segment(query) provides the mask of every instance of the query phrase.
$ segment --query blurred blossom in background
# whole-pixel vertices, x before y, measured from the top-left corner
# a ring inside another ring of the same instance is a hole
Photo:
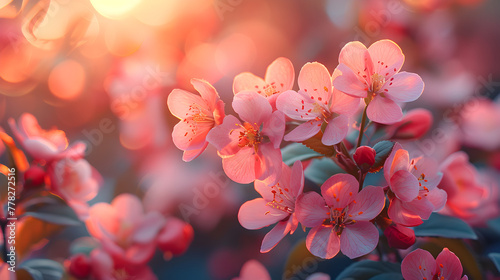
[[[168,112],[167,97],[174,87],[196,92],[190,82],[192,78],[204,79],[214,86],[225,104],[226,114],[234,114],[231,107],[233,78],[244,71],[264,78],[268,65],[279,57],[289,58],[297,72],[307,62],[319,61],[331,71],[338,65],[338,52],[347,42],[358,40],[367,46],[381,39],[392,39],[404,50],[406,60],[402,70],[418,73],[426,83],[421,99],[404,106],[404,110],[422,106],[432,114],[435,123],[423,139],[402,144],[412,153],[433,157],[441,162],[462,148],[468,152],[470,161],[489,164],[481,166],[475,185],[483,192],[496,192],[488,182],[498,182],[500,166],[500,64],[497,59],[500,46],[500,2],[495,0],[353,0],[292,1],[286,0],[196,0],[180,1],[128,0],[8,0],[0,2],[0,120],[4,129],[9,132],[8,118],[18,119],[24,113],[33,114],[44,129],[56,127],[65,132],[70,142],[82,141],[86,145],[85,158],[101,175],[99,194],[87,203],[110,202],[120,194],[131,193],[140,198],[146,213],[160,213],[165,217],[175,216],[191,224],[194,230],[194,238],[186,253],[178,257],[157,252],[148,264],[158,279],[230,279],[239,275],[241,267],[248,259],[255,259],[264,264],[273,279],[280,279],[284,268],[294,263],[293,255],[287,258],[296,242],[307,235],[299,228],[296,234],[283,240],[269,253],[261,254],[259,250],[262,239],[269,229],[247,231],[238,224],[238,209],[245,201],[259,197],[252,187],[239,186],[226,177],[216,150],[210,146],[203,155],[189,163],[181,161],[182,153],[172,142],[171,133],[177,119]],[[70,256],[70,245],[75,238],[89,235],[84,225],[68,228],[53,237],[37,254],[62,262]],[[450,212],[457,211],[464,199],[458,195],[445,209]],[[469,223],[485,223],[473,217]],[[330,268],[332,275],[342,268]],[[451,177],[456,176],[447,164]]]

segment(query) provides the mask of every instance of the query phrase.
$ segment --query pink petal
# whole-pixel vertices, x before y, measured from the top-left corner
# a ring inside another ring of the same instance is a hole
[[[401,72],[396,74],[384,84],[384,85],[379,91],[390,99],[396,102],[408,102],[413,101],[419,98],[423,91],[424,87],[424,83],[418,74],[411,73],[405,72]]]
[[[281,176],[282,166],[282,156],[280,148],[277,149],[272,146],[271,143],[267,143],[259,145],[257,157],[258,162],[256,164],[256,178],[264,181],[267,185],[271,186],[276,184]]]
[[[433,212],[436,212],[441,210],[446,204],[447,198],[447,194],[444,190],[436,188],[427,193],[426,199],[434,206]]]
[[[403,210],[401,211],[408,213],[413,213],[419,216],[424,220],[428,219],[434,210],[434,206],[431,201],[430,201],[424,197],[420,199],[417,198],[410,202],[405,202],[402,206]]]
[[[208,141],[207,143],[206,141],[202,148],[198,149],[191,150],[187,150],[183,152],[183,158],[182,156],[183,161],[188,162],[196,158],[204,152],[208,145]]]
[[[349,128],[348,117],[344,115],[340,115],[328,120],[328,125],[327,125],[322,138],[322,143],[325,145],[332,145],[340,143],[346,136]]]
[[[373,62],[374,68],[374,72],[388,79],[400,70],[405,58],[400,47],[397,44],[390,40],[379,40],[371,45],[368,49],[368,51]]]
[[[180,119],[184,119],[192,114],[192,110],[190,110],[193,104],[206,111],[211,113],[208,105],[202,97],[181,89],[174,89],[169,95],[167,100],[167,104],[170,111],[174,116]]]
[[[374,250],[378,243],[379,237],[379,233],[376,227],[370,222],[360,221],[345,227],[340,237],[341,249],[342,253],[351,259],[359,257],[367,254]]]
[[[424,174],[426,180],[420,180],[422,187],[425,186],[429,190],[435,189],[442,179],[443,175],[439,170],[439,166],[437,162],[432,158],[426,157],[422,157],[424,158],[419,158],[414,160],[416,161],[415,166],[411,172],[412,172],[415,177],[421,177],[421,174]]]
[[[262,264],[255,260],[248,260],[243,266],[241,270],[240,276],[239,278],[235,278],[232,280],[251,280],[258,279],[267,280],[271,280],[271,278],[265,267]]]
[[[260,251],[262,253],[266,253],[270,251],[272,249],[290,232],[291,228],[288,221],[281,221],[276,224],[274,228],[266,234],[262,242],[262,243]]]
[[[334,87],[332,95],[332,103],[331,101],[330,111],[340,114],[351,116],[355,114],[359,108],[361,103],[361,99],[357,97],[353,97],[346,94],[335,88]],[[335,81],[336,78],[342,74],[336,67],[332,75],[332,81]]]
[[[136,244],[131,246],[126,250],[125,255],[121,255],[117,258],[123,258],[127,265],[135,266],[145,264],[153,257],[156,247],[155,241],[150,243],[142,244]]]
[[[306,227],[313,227],[321,225],[326,218],[328,218],[327,214],[329,210],[326,206],[324,199],[316,192],[309,192],[298,196],[296,203],[295,213],[297,216],[297,218],[302,225]]]
[[[298,197],[298,195],[302,194],[304,186],[304,175],[303,166],[301,162],[302,161],[296,161],[293,165],[291,171],[290,184],[290,188],[291,192],[293,195],[293,197]],[[282,172],[282,176],[286,176],[283,174]]]
[[[134,233],[133,238],[132,236],[134,242],[143,243],[149,243],[154,242],[154,240],[157,236],[160,231],[165,224],[166,221],[163,215],[158,212],[149,212],[143,217],[140,225]]]
[[[321,188],[321,193],[327,205],[328,205],[334,208],[343,209],[355,199],[358,193],[359,184],[355,177],[349,174],[340,173],[334,175],[325,181]]]
[[[262,78],[258,77],[253,74],[248,72],[245,72],[238,75],[234,78],[233,85],[233,90],[234,94],[236,94],[242,91],[255,91],[262,95],[265,95],[264,91],[265,82]]]
[[[290,132],[284,136],[284,140],[287,141],[301,142],[310,138],[317,134],[320,130],[323,122],[322,120],[316,121],[318,120],[312,120],[304,123],[300,125],[295,128]]]
[[[333,85],[335,89],[340,91],[355,98],[363,98],[367,97],[368,85],[364,82],[359,80],[357,75],[346,65],[341,63],[337,68],[342,75],[336,77],[333,81]]]
[[[206,140],[216,148],[220,156],[223,157],[231,156],[237,153],[241,149],[238,145],[239,137],[242,130],[241,123],[235,116],[229,115],[224,118],[224,120],[222,124],[213,128],[206,136]]]
[[[311,98],[313,100],[319,103],[328,104],[331,97],[332,91],[332,84],[331,77],[328,70],[324,65],[317,62],[311,63],[306,63],[302,68],[299,74],[298,80],[299,88],[308,94]]]
[[[227,176],[232,180],[238,183],[247,184],[253,182],[256,178],[256,165],[260,162],[258,158],[255,154],[253,148],[247,147],[242,148],[233,156],[222,159],[223,168]]]
[[[119,221],[117,218],[115,209],[110,205],[106,203],[96,203],[90,208],[89,213],[89,218],[86,222],[87,229],[92,236],[100,240],[104,235],[111,233],[111,234],[115,233],[118,229],[119,225]]]
[[[270,225],[280,221],[290,215],[285,212],[267,205],[267,201],[261,198],[258,198],[253,200],[245,202],[240,208],[238,215],[238,219],[240,223],[244,228],[252,230],[262,228]]]
[[[279,148],[284,135],[285,127],[285,117],[283,113],[279,111],[274,111],[269,119],[264,122],[263,127],[261,133],[269,137],[269,139],[273,144],[275,148]]]
[[[272,112],[272,108],[266,98],[260,95],[253,91],[243,91],[234,96],[232,106],[235,111],[239,115],[242,120],[251,124],[256,123],[258,126],[271,117]]]
[[[294,83],[295,75],[294,68],[292,62],[288,59],[283,57],[279,57],[270,64],[267,69],[266,73],[265,80],[267,84],[274,84],[279,92],[284,92],[284,91],[292,89]]]
[[[129,223],[137,223],[142,221],[144,212],[143,208],[142,203],[137,196],[131,194],[125,193],[126,194],[121,194],[114,198],[111,204],[116,210],[117,216],[120,220],[126,221]]]
[[[321,116],[321,114],[315,110],[315,102],[310,99],[305,92],[301,91],[297,92],[292,90],[288,90],[280,94],[276,101],[276,105],[277,109],[285,114],[289,117],[296,120],[311,120]]]
[[[390,187],[396,196],[403,201],[407,202],[411,201],[417,197],[419,193],[419,187],[417,178],[407,170],[399,170],[394,173],[390,179]]]
[[[391,172],[392,167],[397,151],[402,149],[402,146],[397,141],[394,145],[390,155],[389,156],[386,160],[384,164],[383,170],[384,172],[384,177],[387,182],[389,182],[391,177],[394,172]],[[408,166],[409,162],[409,156],[408,154],[408,159],[406,162],[406,166]],[[404,161],[400,159],[399,158],[400,163],[398,163],[404,165]],[[404,167],[399,167],[399,169],[398,170],[406,168]],[[397,156],[400,157],[400,155]]]
[[[388,215],[391,220],[396,223],[399,224],[410,227],[417,226],[423,223],[421,217],[417,214],[413,212],[410,212],[403,208],[403,202],[396,198],[391,200],[388,210]]]
[[[356,197],[356,203],[351,203],[347,212],[353,220],[360,221],[368,221],[373,219],[378,216],[384,207],[385,203],[385,197],[384,192],[382,187],[371,186],[367,186],[361,190]]]
[[[27,153],[36,159],[42,159],[48,161],[52,160],[57,157],[60,152],[55,145],[48,141],[42,138],[36,137],[32,137],[34,138],[29,138],[24,141],[24,147]]]
[[[402,274],[405,280],[422,280],[425,276],[428,280],[433,279],[433,276],[435,273],[436,262],[432,256],[429,252],[421,249],[417,249],[409,254],[402,260],[401,267]]]
[[[368,51],[364,45],[358,41],[347,43],[342,49],[339,55],[339,64],[344,64],[351,69],[354,74],[362,81],[366,81],[366,84],[371,84],[371,76],[370,76],[373,71],[373,65],[372,60]],[[344,70],[340,69],[343,74]]]
[[[211,84],[204,80],[200,79],[193,78],[192,80],[191,78],[191,83],[208,105],[212,112],[215,109],[217,101],[219,100],[219,96],[216,90]]]
[[[174,127],[172,134],[172,139],[177,148],[184,150],[193,150],[202,148],[205,145],[207,133],[214,127],[214,122],[196,122],[190,118],[185,121],[181,121],[177,123]]]
[[[444,248],[441,253],[437,256],[436,261],[436,270],[441,272],[441,276],[445,279],[459,279],[462,275],[463,269],[460,261],[458,257],[452,252],[448,248]]]
[[[391,124],[401,120],[403,114],[401,109],[399,105],[390,99],[379,96],[381,95],[376,95],[373,99],[368,106],[367,111],[367,115],[370,120],[383,124]]]
[[[310,252],[314,255],[324,259],[330,259],[334,257],[339,252],[340,246],[340,240],[338,236],[331,226],[325,226],[321,225],[311,229],[306,238],[306,246]]]

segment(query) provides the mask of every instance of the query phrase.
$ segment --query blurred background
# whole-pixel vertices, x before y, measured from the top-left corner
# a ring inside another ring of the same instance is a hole
[[[200,77],[213,84],[226,104],[226,114],[231,113],[233,76],[247,71],[263,77],[267,66],[278,57],[287,57],[293,62],[297,76],[302,64],[313,61],[322,62],[332,73],[338,63],[339,50],[349,41],[358,40],[368,46],[378,40],[388,38],[398,43],[407,58],[402,70],[418,73],[427,84],[422,97],[406,108],[423,107],[433,111],[435,123],[427,138],[446,136],[439,149],[425,142],[414,143],[415,148],[440,160],[459,148],[470,151],[471,161],[481,161],[500,169],[500,110],[496,101],[500,86],[500,67],[498,52],[500,48],[500,0],[324,0],[320,1],[260,0],[127,0],[6,0],[0,2],[0,121],[6,131],[8,118],[17,119],[24,111],[33,114],[45,129],[56,127],[66,132],[70,142],[81,140],[87,143],[86,159],[102,174],[103,182],[98,197],[91,202],[108,202],[119,193],[134,193],[143,199],[147,209],[175,215],[191,223],[195,230],[195,239],[185,255],[169,260],[168,256],[156,255],[150,265],[160,279],[230,279],[238,275],[242,264],[250,258],[258,259],[269,269],[273,278],[279,279],[294,248],[306,234],[300,230],[267,254],[259,254],[260,243],[267,230],[249,231],[242,228],[237,221],[237,210],[243,202],[258,196],[251,185],[239,186],[226,178],[215,150],[209,148],[201,157],[189,163],[181,162],[182,153],[172,143],[170,131],[178,120],[171,115],[166,105],[167,96],[175,87],[194,92],[189,80]],[[56,260],[67,258],[69,245],[75,238],[88,235],[84,226],[69,228],[51,240],[40,254]],[[488,100],[486,107],[480,110],[464,110],[477,98]],[[332,274],[344,267],[333,268],[323,265]],[[219,186],[214,192],[209,186],[212,182]],[[477,129],[464,131],[463,127]]]

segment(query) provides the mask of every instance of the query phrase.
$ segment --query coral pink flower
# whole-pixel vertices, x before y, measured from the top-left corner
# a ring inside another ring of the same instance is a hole
[[[476,226],[484,225],[486,221],[498,215],[500,211],[497,201],[498,197],[497,187],[494,181],[480,176],[476,169],[469,161],[467,154],[460,151],[451,155],[440,164],[440,169],[443,173],[443,178],[438,187],[447,192],[448,198],[445,206],[441,212],[445,214],[458,217],[470,224]]]
[[[306,239],[306,245],[310,252],[319,257],[327,259],[333,258],[340,251],[351,259],[370,253],[376,247],[379,237],[378,229],[369,221],[373,219],[383,210],[385,202],[384,190],[380,187],[367,186],[358,193],[359,182],[350,174],[336,174],[329,178],[321,187],[322,196],[315,192],[309,192],[299,196],[297,200],[296,209],[297,218],[304,227],[312,227]]]
[[[284,113],[290,118],[306,122],[300,125],[285,136],[285,141],[294,141],[298,142],[303,141],[317,134],[321,129],[323,123],[327,123],[322,139],[322,143],[326,145],[331,145],[336,144],[343,140],[347,134],[349,126],[348,123],[348,117],[355,113],[360,103],[358,98],[354,98],[346,95],[332,87],[332,78],[325,66],[316,62],[305,64],[302,68],[298,78],[298,82],[300,90],[297,92],[290,90],[283,93],[278,97],[276,104],[278,109]],[[340,73],[336,70],[332,76],[337,77]]]
[[[115,263],[120,265],[124,264],[139,265],[147,263],[153,255],[156,247],[156,238],[165,223],[165,218],[157,212],[144,213],[141,201],[135,196],[128,194],[121,194],[114,199],[111,204],[103,203],[97,203],[90,208],[90,217],[85,223],[90,234],[101,242],[102,247],[113,259]]]
[[[381,40],[372,44],[368,49],[361,43],[357,41],[346,44],[340,52],[338,69],[342,74],[333,81],[334,87],[347,94],[354,97],[365,98],[368,103],[367,114],[371,121],[385,124],[389,124],[399,121],[403,116],[401,108],[397,103],[415,101],[422,93],[425,85],[419,75],[413,73],[399,72],[404,62],[404,56],[398,45],[392,41],[388,40]]]
[[[235,117],[231,115],[226,116],[222,124],[212,129],[207,136],[207,140],[218,149],[219,154],[222,158],[223,168],[228,177],[234,181],[240,183],[250,183],[257,179],[264,180],[271,185],[275,184],[280,176],[281,170],[282,156],[279,148],[284,133],[285,121],[283,113],[278,111],[272,112],[271,106],[265,97],[254,92],[250,91],[243,91],[234,96],[232,107],[244,122],[243,124]]]
[[[19,118],[19,125],[18,127],[13,119],[9,119],[9,124],[15,136],[24,148],[28,154],[37,160],[43,160],[48,162],[68,156],[79,158],[83,157],[86,147],[83,143],[77,142],[70,147],[68,147],[68,141],[64,132],[56,129],[46,130],[42,129],[33,115],[26,113]]]
[[[402,262],[401,267],[402,274],[405,280],[420,280],[424,279],[433,280],[467,280],[468,278],[465,274],[462,278],[463,269],[459,258],[452,252],[448,248],[444,248],[436,259],[427,251],[421,249],[417,249],[406,256]]]
[[[281,239],[289,233],[293,234],[298,225],[298,221],[295,214],[295,203],[297,196],[302,193],[304,185],[304,177],[302,165],[300,161],[296,161],[292,168],[283,163],[282,172],[279,182],[275,185],[270,186],[261,181],[255,181],[255,189],[261,194],[262,198],[258,198],[244,203],[239,210],[238,217],[240,224],[247,229],[259,229],[278,222],[274,228],[264,237],[260,251],[263,253],[268,252],[277,245]]]
[[[93,249],[90,255],[90,261],[92,272],[91,270],[92,279],[101,280],[156,280],[157,278],[152,271],[149,266],[145,264],[127,265],[120,263],[115,262],[115,261],[111,255],[104,251],[99,249]]]
[[[273,109],[273,111],[276,110],[276,100],[282,92],[292,89],[294,83],[295,73],[292,62],[288,59],[283,57],[279,57],[271,63],[268,67],[265,75],[265,79],[260,78],[249,72],[245,72],[238,75],[234,78],[233,89],[234,95],[242,91],[255,91],[268,99]]]
[[[200,94],[200,96],[194,94],[180,89],[174,89],[170,94],[167,101],[168,107],[172,114],[181,120],[174,128],[172,134],[174,144],[180,149],[184,150],[183,161],[191,161],[200,155],[206,148],[208,144],[206,137],[209,131],[214,127],[221,124],[224,117],[224,104],[214,87],[204,80],[196,79],[192,79],[191,82],[194,87]]]
[[[441,210],[444,206],[446,202],[446,192],[436,187],[442,179],[442,173],[438,171],[437,163],[431,159],[427,158],[420,158],[409,160],[409,155],[407,151],[403,149],[399,143],[396,143],[391,154],[387,159],[384,165],[384,176],[389,185],[392,192],[389,194],[390,202],[388,213],[389,217],[396,223],[406,226],[416,226],[422,223],[422,219],[428,219],[432,212]]]

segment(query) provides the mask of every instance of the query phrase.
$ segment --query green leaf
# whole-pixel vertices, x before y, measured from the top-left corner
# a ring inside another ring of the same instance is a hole
[[[62,265],[55,261],[46,259],[30,259],[19,266],[19,270],[23,270],[29,274],[34,280],[58,280],[62,279],[64,272]],[[26,278],[17,277],[20,279],[24,279]]]
[[[368,260],[362,260],[351,265],[344,270],[335,280],[354,279],[359,280],[382,279],[395,279],[393,280],[403,279],[401,273],[401,267],[399,263],[380,262]],[[385,278],[380,275],[389,276],[389,278]],[[397,275],[397,277],[393,276]]]
[[[322,158],[320,159],[314,159],[309,165],[306,169],[304,175],[310,180],[319,185],[323,184],[327,179],[336,174],[344,172],[337,164],[335,164],[333,160],[329,158]]]
[[[323,156],[319,153],[299,143],[292,143],[283,148],[282,149],[283,162],[288,165],[292,165],[295,161],[299,160],[300,161],[306,160],[317,157]]]
[[[415,235],[422,237],[422,236],[427,237],[431,236],[451,238],[477,239],[477,236],[471,227],[466,223],[460,219],[454,217],[433,213],[428,220],[424,221],[422,224],[414,228]]]
[[[491,253],[487,255],[489,256],[488,257],[492,260],[496,267],[499,272],[500,272],[500,253]]]
[[[81,222],[76,214],[72,208],[67,205],[64,201],[56,196],[52,195],[45,196],[41,196],[33,197],[29,200],[24,203],[25,205],[24,212],[21,216],[30,216],[49,223],[60,225],[72,226],[81,224]]]
[[[387,141],[383,141],[376,143],[372,148],[376,151],[375,162],[370,169],[370,172],[375,173],[373,172],[378,172],[383,166],[386,160],[389,156],[394,146],[395,142],[389,141],[385,140]]]
[[[495,218],[497,219],[489,220],[487,223],[491,228],[499,233],[500,233],[500,218]]]

